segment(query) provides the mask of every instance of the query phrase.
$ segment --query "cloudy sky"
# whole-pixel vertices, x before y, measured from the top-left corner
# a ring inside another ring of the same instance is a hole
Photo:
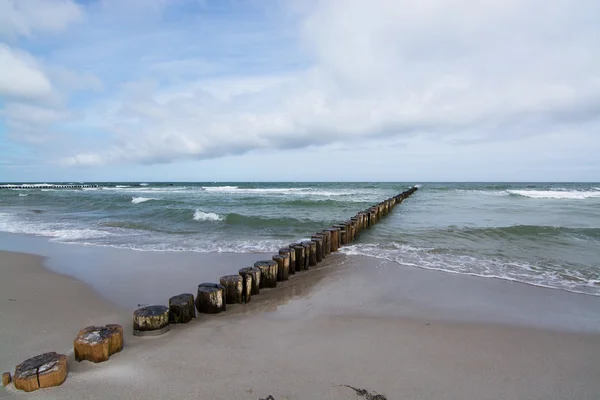
[[[358,180],[413,181],[600,181],[600,1],[594,0],[228,0],[0,0],[0,181],[116,180],[127,181],[287,181]]]

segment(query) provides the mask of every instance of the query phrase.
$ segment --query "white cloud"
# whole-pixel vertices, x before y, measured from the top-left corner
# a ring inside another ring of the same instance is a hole
[[[71,0],[0,0],[0,36],[16,37],[17,36],[30,36],[36,32],[47,32],[54,33],[63,31],[69,24],[81,21],[84,15],[81,7],[75,2]]]
[[[48,96],[52,89],[50,82],[47,77],[31,56],[27,53],[12,49],[3,44],[0,44],[0,96],[13,97],[38,98]]]
[[[597,50],[599,3],[594,0],[582,0],[575,6],[567,0],[487,0],[479,2],[464,0],[326,0],[292,4],[291,14],[299,18],[297,53],[307,57],[294,71],[238,71],[209,79],[205,76],[219,70],[219,58],[204,54],[185,54],[189,58],[168,59],[169,49],[153,45],[142,54],[160,62],[143,69],[143,81],[124,84],[122,90],[87,108],[89,128],[105,130],[112,145],[84,149],[63,161],[67,164],[148,163],[170,162],[188,158],[212,158],[259,149],[294,148],[356,140],[393,138],[400,139],[421,135],[449,146],[543,135],[572,126],[597,146],[599,139],[593,130],[600,118],[600,54]],[[184,25],[171,36],[179,48],[197,43],[198,38],[180,33],[191,27]],[[160,11],[168,5],[162,0],[150,2],[150,10]],[[224,40],[218,43],[228,49],[240,50],[238,45]],[[243,57],[261,59],[261,54],[248,49]],[[202,78],[190,74],[196,69],[203,70]],[[114,8],[118,4],[107,0],[103,5]],[[128,37],[118,37],[118,42],[126,42]],[[291,22],[285,29],[295,28]]]

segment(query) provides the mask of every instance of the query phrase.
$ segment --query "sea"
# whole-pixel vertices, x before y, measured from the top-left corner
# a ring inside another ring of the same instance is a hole
[[[374,204],[416,185],[420,189],[374,227],[364,231],[356,241],[341,250],[348,256],[360,255],[388,261],[399,265],[520,282],[550,288],[600,296],[600,183],[420,183],[416,182],[348,183],[271,182],[267,183],[117,182],[61,182],[57,183],[29,183],[18,189],[10,189],[8,183],[0,185],[0,231],[46,237],[51,241],[83,246],[105,246],[143,251],[171,251],[213,253],[266,253],[310,236],[334,223],[343,221]],[[100,187],[69,189],[56,187],[69,184],[94,184]]]

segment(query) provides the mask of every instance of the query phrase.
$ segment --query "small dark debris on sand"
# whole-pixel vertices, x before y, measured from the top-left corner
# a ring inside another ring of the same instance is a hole
[[[385,396],[376,393],[371,393],[364,389],[360,389],[347,385],[341,385],[348,388],[349,388],[353,390],[357,393],[357,395],[361,396],[368,400],[387,400]]]
[[[275,400],[273,396],[271,395],[270,394],[267,398],[263,399],[258,399],[261,400]]]

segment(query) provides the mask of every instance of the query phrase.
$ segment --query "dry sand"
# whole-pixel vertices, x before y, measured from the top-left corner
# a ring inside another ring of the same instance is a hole
[[[429,277],[419,278],[406,271],[392,275],[395,267],[382,264],[372,265],[360,258],[331,257],[322,267],[302,274],[276,289],[264,291],[248,305],[231,306],[225,315],[201,316],[190,324],[174,326],[170,333],[154,338],[136,338],[130,334],[131,310],[109,302],[79,280],[44,269],[41,257],[0,251],[0,372],[10,370],[20,361],[46,351],[64,352],[69,356],[69,377],[61,387],[29,393],[18,392],[11,386],[0,390],[0,398],[67,399],[257,399],[271,395],[276,399],[362,399],[348,385],[383,394],[388,399],[458,399],[462,400],[511,399],[600,399],[600,336],[596,330],[594,308],[599,302],[594,298],[510,283],[452,277],[446,281],[460,292],[471,287],[461,308],[479,299],[477,310],[495,310],[501,318],[510,306],[491,307],[502,297],[530,296],[527,302],[543,299],[538,305],[525,305],[533,312],[561,314],[559,321],[577,321],[583,329],[545,329],[499,323],[455,318],[456,310],[446,304],[426,303],[417,293],[432,297],[425,288],[405,287],[410,277],[413,286],[420,280],[450,276],[421,271]],[[91,324],[120,323],[126,328],[125,349],[103,364],[73,361],[72,342],[79,329]],[[585,311],[574,320],[564,319],[570,308]],[[553,301],[564,306],[557,311],[547,309]],[[402,295],[394,295],[400,288],[406,289]],[[139,290],[132,281],[130,291]],[[490,293],[489,299],[478,292]],[[445,301],[439,294],[435,301]]]

